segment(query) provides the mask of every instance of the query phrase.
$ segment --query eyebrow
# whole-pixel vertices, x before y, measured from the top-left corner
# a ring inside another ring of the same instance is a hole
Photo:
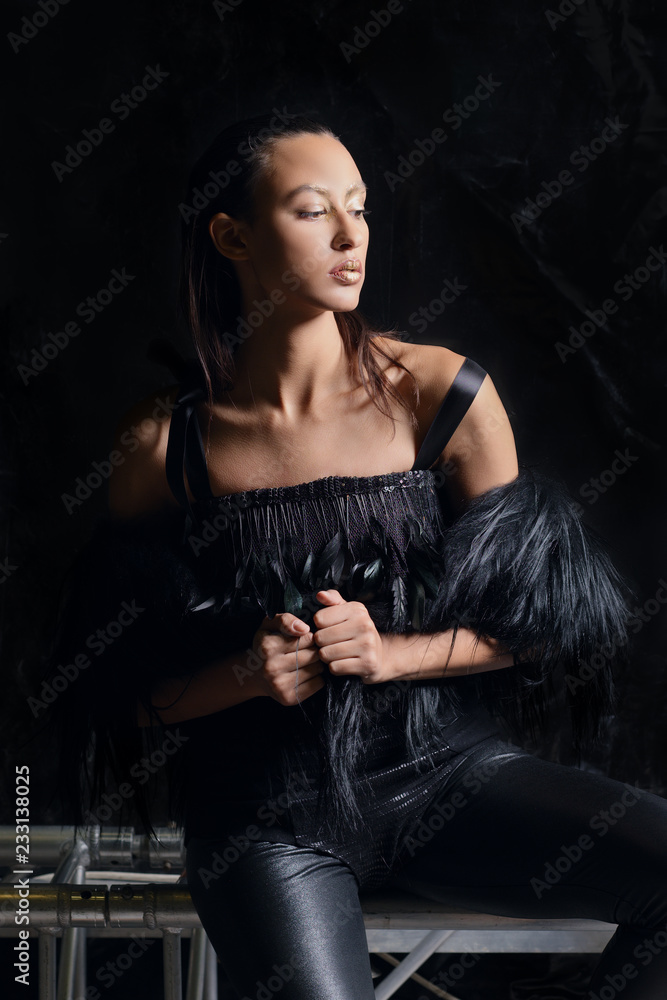
[[[327,189],[317,185],[303,184],[289,192],[285,197],[285,203],[302,191],[307,190],[315,191],[322,194],[329,195],[330,193]],[[367,192],[368,188],[364,181],[351,184],[345,192],[346,198],[353,192],[358,191]]]

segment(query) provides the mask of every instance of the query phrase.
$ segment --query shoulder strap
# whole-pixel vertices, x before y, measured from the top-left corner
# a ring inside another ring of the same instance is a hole
[[[169,431],[165,465],[167,481],[178,502],[193,516],[185,485],[184,468],[191,491],[196,500],[213,496],[209,481],[202,435],[196,416],[196,406],[204,397],[204,390],[201,379],[201,370],[197,362],[189,360],[186,364],[172,414]]]
[[[483,368],[470,358],[466,358],[444,398],[431,424],[413,465],[413,469],[429,469],[440,455],[464,416],[476,395],[487,373]]]

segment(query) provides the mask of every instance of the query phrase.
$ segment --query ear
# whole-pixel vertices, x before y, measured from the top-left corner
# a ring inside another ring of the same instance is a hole
[[[208,231],[218,252],[233,260],[247,260],[248,256],[245,243],[242,234],[244,224],[225,213],[220,212],[216,214],[209,220]]]

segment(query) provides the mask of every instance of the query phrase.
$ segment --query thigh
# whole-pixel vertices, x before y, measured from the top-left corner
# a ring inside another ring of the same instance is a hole
[[[520,752],[508,756],[479,761],[470,769],[460,771],[431,808],[421,839],[415,836],[405,862],[392,881],[412,891],[474,909],[516,916],[580,916],[650,927],[667,921],[667,801],[660,797],[594,773],[545,761]]]
[[[293,845],[260,841],[250,843],[245,850],[227,851],[228,841],[193,839],[188,842],[186,858],[188,885],[197,911],[225,971],[240,997],[252,1000],[279,993],[283,1000],[373,1000],[374,994],[367,943],[356,878],[346,864],[326,854]]]

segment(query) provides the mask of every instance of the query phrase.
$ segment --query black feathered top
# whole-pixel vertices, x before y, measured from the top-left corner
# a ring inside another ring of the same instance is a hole
[[[447,505],[442,472],[431,470],[487,374],[467,358],[444,400],[410,471],[365,477],[331,476],[292,486],[263,488],[215,497],[210,488],[195,407],[204,395],[194,365],[182,380],[170,427],[166,476],[183,512],[100,524],[85,558],[107,565],[108,604],[131,595],[144,610],[95,667],[106,692],[102,716],[131,691],[145,697],[159,676],[183,675],[238,649],[238,683],[258,664],[248,653],[263,616],[289,610],[308,622],[320,606],[313,595],[320,589],[338,589],[345,599],[365,602],[378,630],[386,632],[435,632],[464,627],[501,641],[515,656],[516,666],[496,673],[506,675],[505,703],[493,699],[493,709],[533,721],[544,698],[543,682],[562,662],[575,676],[605,644],[619,651],[627,642],[627,591],[596,533],[583,522],[563,484],[523,466],[516,479],[474,498],[456,518]],[[284,840],[321,849],[346,861],[364,887],[378,886],[393,866],[444,780],[475,749],[499,733],[487,709],[490,675],[364,685],[357,676],[337,677],[325,670],[325,687],[299,705],[287,708],[268,698],[254,698],[224,710],[178,724],[186,776],[184,806],[185,838],[232,835]],[[576,727],[609,708],[611,659],[608,655],[585,683],[567,688]],[[183,480],[184,465],[195,502],[189,503]],[[92,603],[99,606],[100,583]]]

